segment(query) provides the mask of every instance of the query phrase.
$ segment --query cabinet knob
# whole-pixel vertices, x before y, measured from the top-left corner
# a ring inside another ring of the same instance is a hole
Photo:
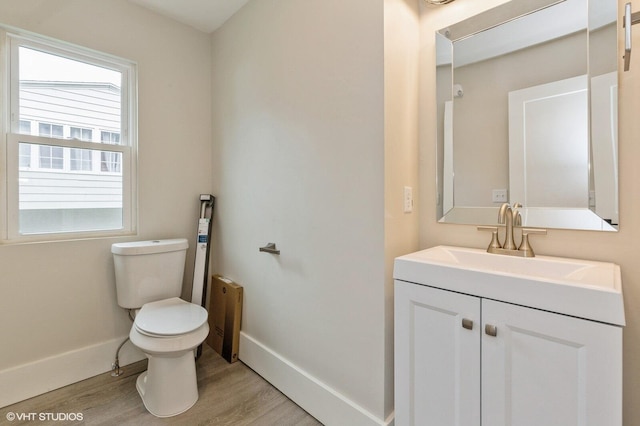
[[[462,327],[468,330],[472,330],[473,328],[473,321],[469,319],[465,318],[463,318],[462,321]]]
[[[497,327],[493,325],[487,324],[485,326],[485,332],[486,334],[494,337],[497,336]]]

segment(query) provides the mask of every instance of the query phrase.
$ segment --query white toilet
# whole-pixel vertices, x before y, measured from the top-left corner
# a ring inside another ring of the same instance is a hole
[[[209,331],[207,311],[202,307],[180,299],[185,260],[188,243],[186,239],[172,239],[112,244],[111,250],[114,258],[118,304],[123,308],[139,310],[129,335],[131,342],[145,353],[148,359],[148,369],[137,378],[137,389],[148,411],[158,417],[170,417],[184,412],[193,406],[198,398],[194,351],[206,338]]]

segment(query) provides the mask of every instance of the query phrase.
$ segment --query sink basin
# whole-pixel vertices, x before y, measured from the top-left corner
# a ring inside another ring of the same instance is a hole
[[[462,268],[502,274],[509,274],[524,277],[534,277],[545,280],[564,281],[568,284],[576,283],[614,289],[619,282],[616,278],[616,273],[619,269],[616,264],[609,263],[541,256],[533,258],[523,258],[491,254],[483,250],[443,246],[438,246],[420,253],[420,258],[430,262],[455,265]]]
[[[439,246],[396,258],[394,268],[395,279],[513,303],[606,323],[625,325],[620,270],[618,265],[612,263],[544,256],[537,256],[533,258],[522,258],[488,253],[484,250],[449,246]]]

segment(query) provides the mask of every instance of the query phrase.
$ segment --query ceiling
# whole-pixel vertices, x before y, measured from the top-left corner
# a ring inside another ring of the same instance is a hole
[[[246,4],[249,0],[128,0],[134,3],[168,17],[188,25],[206,33],[211,33],[221,26],[224,22]]]

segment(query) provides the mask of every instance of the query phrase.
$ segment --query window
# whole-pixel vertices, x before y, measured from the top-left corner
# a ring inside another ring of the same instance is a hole
[[[70,138],[75,139],[86,141],[92,141],[92,129],[81,128],[77,127],[70,127]]]
[[[10,94],[6,102],[9,108],[4,119],[5,144],[0,151],[8,166],[2,182],[3,200],[0,204],[6,211],[7,220],[1,236],[4,241],[46,240],[131,233],[135,230],[136,113],[135,96],[135,63],[60,42],[7,30],[0,28],[9,45],[6,60],[9,87],[0,92]]]
[[[101,171],[106,172],[112,172],[117,173],[121,171],[121,167],[120,165],[121,161],[119,153],[111,152],[102,152],[101,155]],[[106,131],[101,131],[101,142],[109,144],[120,144],[120,134],[118,133]]]
[[[26,168],[31,167],[31,150],[30,146],[21,143],[19,153],[19,168]],[[21,134],[31,134],[31,121],[25,120],[19,120],[19,130]]]
[[[75,170],[92,171],[92,160],[93,150],[72,148],[70,151],[70,166],[71,170]]]
[[[72,148],[70,151],[70,162],[71,170],[75,170],[92,171],[92,160],[93,152],[92,150]],[[70,127],[70,138],[86,141],[92,141],[92,129],[74,127]]]
[[[39,135],[42,136],[54,138],[63,138],[63,126],[54,124],[46,123],[39,123]]]
[[[63,157],[63,148],[55,146],[45,146],[41,145],[39,148],[39,167],[45,169],[56,169],[60,170],[63,169],[64,160]]]

